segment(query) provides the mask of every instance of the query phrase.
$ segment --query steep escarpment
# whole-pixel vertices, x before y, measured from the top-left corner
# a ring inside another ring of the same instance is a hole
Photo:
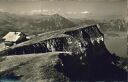
[[[77,81],[81,80],[83,81],[92,80],[96,81],[101,80],[107,80],[105,81],[109,80],[116,81],[114,80],[119,81],[126,81],[127,79],[127,73],[124,69],[120,68],[117,66],[119,62],[117,62],[121,59],[115,55],[108,52],[104,45],[105,44],[99,45],[96,43],[97,44],[93,45],[94,47],[90,44],[87,49],[87,52],[82,55],[82,60],[81,58],[80,60],[81,57],[75,56],[68,56],[70,55],[66,56],[60,55],[60,59],[61,58],[64,65],[64,74],[69,77],[70,77],[70,79],[74,81],[75,80],[79,80]],[[74,58],[75,60],[75,61],[73,60]],[[76,63],[73,63],[74,61]],[[86,57],[85,55],[86,53]],[[73,62],[71,62],[72,60]],[[70,66],[71,65],[73,66]]]
[[[90,26],[85,26],[69,28],[61,30],[53,31],[54,32],[49,32],[44,34],[40,34],[40,35],[28,41],[12,46],[7,49],[3,50],[1,53],[1,55],[12,55],[16,54],[14,55],[27,54],[38,53],[42,53],[56,51],[66,51],[75,53],[79,54],[77,53],[83,53],[85,51],[86,47],[89,43],[94,43],[94,41],[98,42],[100,45],[100,41],[103,41],[104,39],[104,35],[99,31],[98,26],[99,25],[94,25]]]
[[[58,52],[54,52],[42,54],[33,54],[23,55],[7,56],[2,62],[1,60],[0,68],[1,66],[0,77],[1,79],[5,78],[8,79],[14,77],[13,79],[15,79],[19,81],[21,80],[25,82],[30,81],[38,81],[36,82],[45,81],[53,81],[51,82],[57,81],[61,82],[66,81],[94,81],[98,80],[113,81],[126,81],[127,79],[127,72],[122,68],[118,67],[119,59],[116,55],[109,53],[105,47],[105,46],[103,43],[100,45],[96,43],[93,45],[94,44],[89,44],[87,48],[87,52],[85,52],[82,54],[77,55],[72,53]]]
[[[89,81],[93,80],[93,81],[97,80],[118,81],[126,81],[127,79],[127,73],[126,69],[127,65],[121,65],[121,61],[120,57],[116,56],[115,54],[111,54],[107,49],[104,43],[104,37],[102,33],[99,30],[97,25],[93,25],[91,26],[79,27],[61,30],[43,34],[29,41],[13,46],[6,50],[1,52],[0,54],[4,56],[5,57],[7,57],[1,61],[0,68],[1,68],[0,72],[1,78],[7,78],[13,75],[16,79],[26,81],[55,81],[63,82],[64,81]]]

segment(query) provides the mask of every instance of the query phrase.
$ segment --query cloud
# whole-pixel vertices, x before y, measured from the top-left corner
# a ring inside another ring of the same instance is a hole
[[[0,12],[7,12],[3,9],[0,9]]]
[[[73,12],[69,11],[70,12],[66,12],[66,14],[79,14],[77,12]]]
[[[84,11],[80,12],[72,11],[62,12],[60,8],[56,9],[50,9],[52,10],[44,9],[40,10],[40,9],[29,11],[28,10],[27,14],[32,14],[30,15],[35,14],[45,14],[50,15],[58,13],[59,15],[60,13],[63,14],[73,15],[82,14],[88,14],[89,12],[88,11]]]
[[[47,10],[43,9],[42,12],[49,12],[49,10]]]
[[[59,8],[57,9],[50,9],[52,10],[46,9],[36,9],[28,11],[24,11],[20,12],[20,14],[27,15],[40,14],[52,15],[53,14],[60,13],[61,12]]]
[[[30,11],[30,14],[39,14],[43,11],[40,9],[36,9],[38,10],[34,10]]]
[[[60,12],[60,8],[56,9],[52,9],[50,10],[44,9],[42,9],[42,14],[49,14],[47,15],[55,14]]]
[[[81,14],[88,14],[90,12],[86,11],[82,11],[84,12],[81,12]]]
[[[41,14],[42,13],[41,9],[34,9],[36,10],[26,11],[19,12],[19,14],[26,15],[30,15],[37,14]]]
[[[73,15],[78,14],[88,14],[90,12],[86,11],[78,12],[73,11],[75,12],[73,12],[69,11],[65,13],[68,14],[73,14],[71,15],[75,14]]]
[[[50,15],[54,14],[59,13],[60,9],[58,8],[59,9],[54,10],[56,9],[47,10],[49,9],[38,9],[25,12],[20,13],[22,14],[32,15],[35,14],[45,14]]]

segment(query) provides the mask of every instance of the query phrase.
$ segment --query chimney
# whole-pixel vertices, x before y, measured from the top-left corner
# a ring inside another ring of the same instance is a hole
[[[16,34],[17,34],[16,30],[15,33]]]

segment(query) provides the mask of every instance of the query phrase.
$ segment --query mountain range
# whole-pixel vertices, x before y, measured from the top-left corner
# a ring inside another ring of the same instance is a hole
[[[42,33],[56,30],[60,30],[61,29],[74,27],[79,25],[90,24],[100,24],[101,26],[101,30],[106,31],[110,30],[117,31],[125,31],[128,25],[124,19],[123,18],[113,19],[107,20],[109,19],[103,20],[98,20],[83,18],[78,19],[72,18],[66,18],[58,14],[48,15],[37,14],[35,15],[21,15],[13,14],[6,12],[0,12],[0,36],[2,37],[7,33],[11,31],[19,31],[23,32],[28,35],[34,35]]]
[[[3,35],[10,31],[20,31],[25,33],[29,35],[33,34],[37,34],[50,31],[61,29],[68,28],[76,26],[76,24],[75,24],[71,21],[57,14],[51,15],[20,15],[12,14],[5,12],[3,13],[2,11],[0,14],[0,35]]]

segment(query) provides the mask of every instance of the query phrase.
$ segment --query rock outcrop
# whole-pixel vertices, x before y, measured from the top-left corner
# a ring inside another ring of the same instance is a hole
[[[76,28],[71,28],[65,29],[60,31],[60,30],[44,34],[42,34],[29,41],[13,46],[6,50],[2,52],[1,51],[1,55],[7,55],[4,57],[8,57],[3,61],[2,61],[0,65],[1,69],[0,74],[1,74],[1,78],[12,76],[18,77],[19,80],[28,81],[34,81],[38,82],[45,81],[56,81],[60,82],[71,81],[93,81],[97,80],[118,81],[126,81],[127,79],[127,72],[121,67],[119,67],[120,62],[120,57],[116,56],[115,54],[111,54],[107,49],[104,43],[104,37],[102,33],[99,30],[97,25],[93,25],[91,26],[87,26]],[[37,54],[37,53],[41,53],[42,54]],[[16,57],[16,56],[20,58],[16,58]]]
[[[90,44],[87,48],[86,56],[85,54],[80,54],[78,55],[69,53],[61,52],[53,52],[40,54],[36,54],[22,55],[8,56],[1,62],[0,67],[1,68],[0,73],[0,78],[3,79],[14,79],[20,81],[26,82],[30,81],[34,81],[38,82],[43,81],[49,81],[53,82],[56,81],[60,82],[75,81],[97,81],[101,80],[110,81],[126,81],[127,79],[127,72],[121,68],[120,68],[117,66],[118,62],[118,57],[109,53],[103,45],[99,45],[95,44],[95,46],[91,45]]]
[[[54,51],[66,51],[75,53],[79,54],[84,52],[86,48],[87,45],[91,43],[93,44],[94,42],[95,41],[99,43],[103,41],[104,37],[104,35],[99,31],[98,26],[99,25],[94,25],[90,26],[86,26],[78,27],[69,28],[61,30],[59,30],[43,34],[34,38],[30,40],[13,46],[9,48],[4,51],[1,52],[1,55],[15,55],[13,54],[17,55],[24,54],[41,53],[44,53]]]

